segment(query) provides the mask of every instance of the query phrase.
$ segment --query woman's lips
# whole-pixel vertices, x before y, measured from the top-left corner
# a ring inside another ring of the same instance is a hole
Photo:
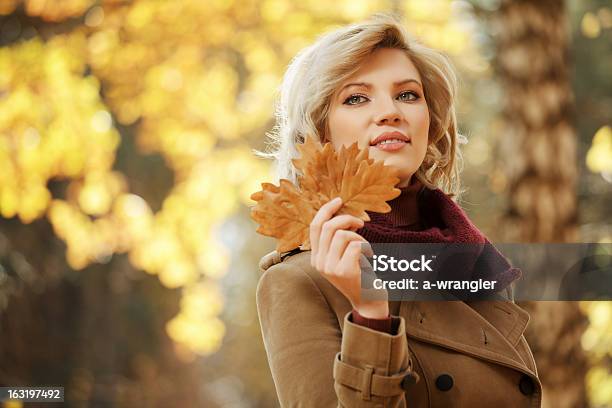
[[[374,146],[376,149],[382,150],[388,152],[392,152],[401,150],[404,146],[408,144],[407,142],[393,142],[391,143],[381,143]]]

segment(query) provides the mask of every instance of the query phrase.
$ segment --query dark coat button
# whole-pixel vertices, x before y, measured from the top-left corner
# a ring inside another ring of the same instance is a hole
[[[443,374],[439,376],[438,376],[435,383],[437,388],[442,391],[446,391],[450,390],[453,386],[454,382],[452,376],[448,374]]]
[[[415,384],[419,381],[419,377],[417,373],[416,372],[412,372],[404,376],[404,377],[401,382],[401,388],[407,391],[411,385]]]
[[[523,375],[520,380],[519,384],[519,388],[522,394],[529,396],[533,394],[535,389],[534,383],[533,382],[531,378],[527,375]]]

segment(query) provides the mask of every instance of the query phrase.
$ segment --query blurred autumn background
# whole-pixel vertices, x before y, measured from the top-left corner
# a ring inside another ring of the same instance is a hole
[[[282,73],[293,55],[324,31],[383,10],[396,12],[422,41],[449,54],[461,74],[460,128],[470,141],[464,146],[466,194],[461,203],[475,223],[495,242],[610,242],[612,197],[612,9],[609,1],[369,0],[306,1],[268,0],[170,0],[0,0],[0,386],[64,385],[68,407],[278,407],[262,343],[254,301],[258,259],[274,247],[273,240],[257,235],[249,215],[250,195],[265,181],[274,181],[270,163],[255,157],[251,149],[266,149],[265,134],[273,128],[275,97]],[[612,302],[540,302],[523,304],[533,314],[528,334],[545,388],[545,407],[612,407]]]

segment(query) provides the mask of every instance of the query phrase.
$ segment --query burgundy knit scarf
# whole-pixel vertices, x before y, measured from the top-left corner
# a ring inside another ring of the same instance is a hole
[[[459,258],[455,257],[451,265],[440,272],[439,277],[452,280],[474,280],[481,279],[498,281],[495,292],[499,292],[506,288],[509,284],[521,276],[520,269],[511,267],[507,260],[478,229],[468,218],[463,209],[439,189],[430,189],[417,182],[402,190],[402,194],[416,193],[416,200],[418,208],[419,230],[394,225],[387,214],[368,212],[372,221],[364,223],[364,227],[355,231],[371,243],[443,243],[452,244],[471,243],[476,245],[461,246]]]

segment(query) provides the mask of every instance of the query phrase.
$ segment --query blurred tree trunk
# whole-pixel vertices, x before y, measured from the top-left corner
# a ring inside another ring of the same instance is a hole
[[[577,242],[577,207],[575,189],[577,174],[576,149],[576,135],[573,123],[574,101],[570,80],[569,41],[570,32],[565,4],[562,0],[503,0],[498,11],[490,15],[496,38],[497,51],[495,65],[506,95],[502,116],[504,133],[500,137],[499,151],[506,160],[504,172],[507,177],[509,196],[509,206],[503,221],[505,242]],[[584,379],[588,366],[580,343],[587,321],[576,302],[540,302],[521,303],[531,314],[527,337],[535,356],[544,389],[543,407],[587,407]]]

